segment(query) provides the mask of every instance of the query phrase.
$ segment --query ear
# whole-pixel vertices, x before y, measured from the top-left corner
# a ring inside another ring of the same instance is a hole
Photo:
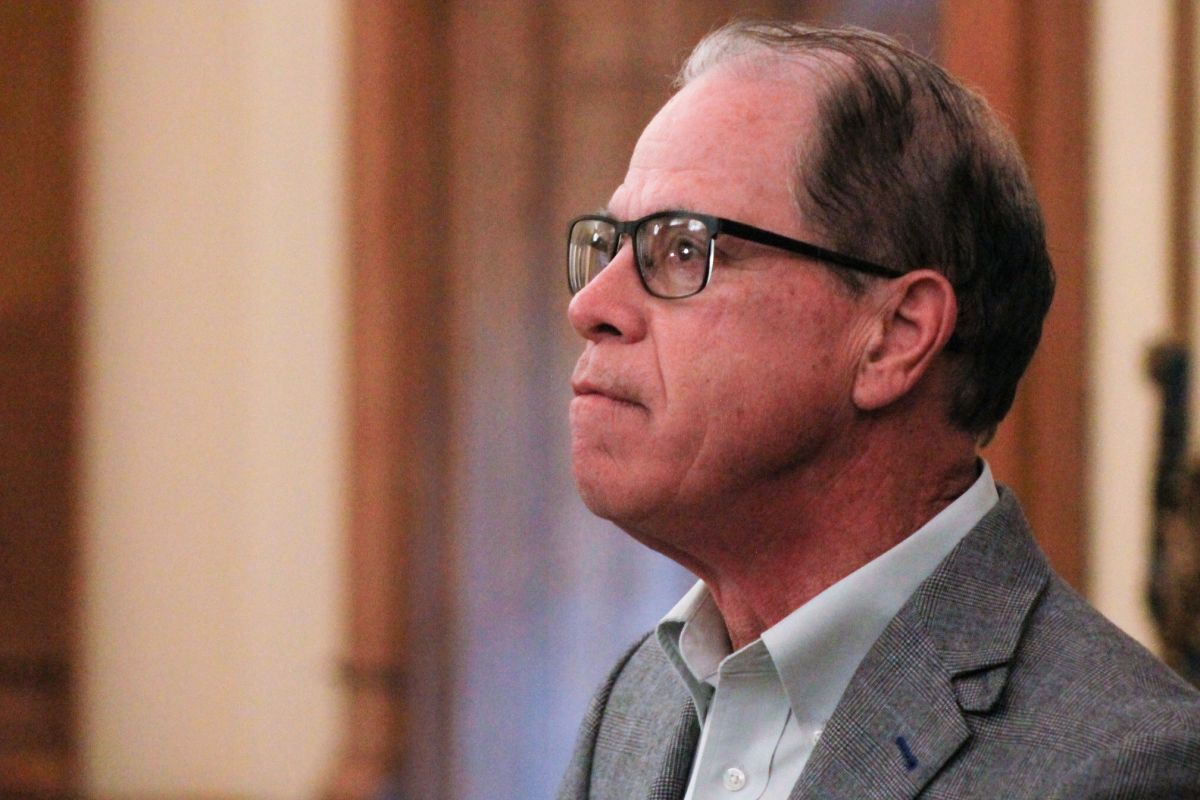
[[[861,410],[878,410],[902,398],[917,384],[949,340],[957,320],[957,303],[953,288],[944,275],[928,268],[910,272],[880,287],[885,294],[877,313],[867,346],[864,350],[855,379],[852,398]]]

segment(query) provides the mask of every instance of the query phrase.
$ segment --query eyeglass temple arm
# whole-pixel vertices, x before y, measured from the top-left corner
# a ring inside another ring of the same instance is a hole
[[[731,220],[718,219],[718,233],[727,233],[739,238],[828,262],[860,272],[885,277],[898,277],[904,274],[902,271],[834,251],[825,248]]]

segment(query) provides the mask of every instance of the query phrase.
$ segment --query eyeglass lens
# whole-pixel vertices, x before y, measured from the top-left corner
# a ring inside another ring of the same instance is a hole
[[[585,218],[575,221],[570,230],[568,254],[568,269],[569,287],[572,294],[577,293],[593,279],[606,267],[615,254],[618,244],[618,237],[615,227],[611,222],[601,219]]]
[[[707,279],[711,241],[708,229],[704,222],[696,218],[683,216],[655,217],[645,221],[638,228],[635,236],[639,266],[645,283],[651,293],[664,298],[684,297],[700,291]]]
[[[652,294],[664,298],[677,298],[689,296],[701,290],[707,281],[711,259],[711,234],[703,220],[683,215],[664,215],[642,220],[634,232],[635,260],[646,289]],[[607,219],[583,218],[573,223],[569,238],[568,269],[569,286],[572,293],[578,292],[602,271],[617,253],[619,235],[615,225]]]

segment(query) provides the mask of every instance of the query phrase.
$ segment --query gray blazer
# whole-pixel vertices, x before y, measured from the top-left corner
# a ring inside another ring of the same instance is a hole
[[[1012,493],[1002,488],[999,502],[938,567],[891,622],[855,672],[789,800],[852,798],[1056,798],[1200,798],[1200,695],[1100,615],[1050,570]],[[680,800],[685,789],[698,735],[695,713],[687,694],[653,637],[644,638],[620,661],[593,700],[558,796],[559,800]]]

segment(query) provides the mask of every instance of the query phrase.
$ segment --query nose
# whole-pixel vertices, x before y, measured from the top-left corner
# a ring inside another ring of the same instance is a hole
[[[605,339],[628,342],[636,341],[645,336],[645,303],[651,298],[642,286],[634,264],[632,247],[627,241],[609,264],[572,298],[568,307],[568,320],[579,335],[588,340],[597,343]]]

